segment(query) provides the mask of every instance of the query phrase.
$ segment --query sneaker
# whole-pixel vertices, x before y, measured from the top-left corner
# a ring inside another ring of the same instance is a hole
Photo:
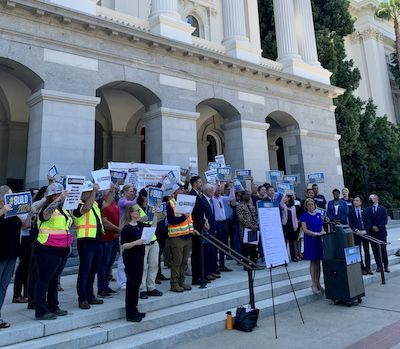
[[[171,291],[174,292],[180,293],[184,292],[184,288],[181,287],[177,285],[178,286],[171,286]]]
[[[140,292],[140,299],[148,299],[148,297],[147,292]]]
[[[184,291],[188,291],[192,290],[192,287],[189,285],[184,283],[180,285],[184,290]]]
[[[86,302],[83,302],[79,303],[79,308],[85,310],[90,309],[91,307],[88,302],[84,301]]]
[[[62,309],[58,309],[54,312],[51,312],[58,316],[66,316],[68,313],[68,311]]]
[[[108,292],[110,294],[115,294],[119,292],[115,290],[114,290],[109,287],[107,287],[106,292]]]
[[[111,294],[106,291],[101,291],[99,292],[98,292],[97,296],[101,298],[111,298]]]
[[[57,319],[57,315],[53,313],[48,312],[40,316],[36,316],[36,320],[52,320]]]
[[[147,296],[162,296],[163,294],[162,292],[156,289],[155,289],[151,291],[149,291],[147,292]]]
[[[95,298],[91,300],[87,303],[95,305],[98,304],[103,304],[104,302],[104,301],[97,298]]]

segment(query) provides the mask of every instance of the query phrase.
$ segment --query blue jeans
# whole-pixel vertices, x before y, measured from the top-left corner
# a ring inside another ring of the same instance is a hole
[[[14,270],[16,262],[16,258],[15,258],[13,259],[12,259],[0,261],[0,312],[4,301],[7,289],[12,277]]]
[[[101,258],[98,259],[97,273],[98,285],[98,291],[106,291],[109,286],[109,271],[112,264],[111,259],[114,255],[114,262],[116,257],[114,240],[109,241],[100,243],[101,254]]]
[[[95,298],[94,294],[93,287],[95,276],[97,271],[98,261],[101,257],[102,247],[101,242],[94,239],[78,239],[77,247],[80,260],[77,283],[77,287],[78,299],[79,303],[91,301]]]

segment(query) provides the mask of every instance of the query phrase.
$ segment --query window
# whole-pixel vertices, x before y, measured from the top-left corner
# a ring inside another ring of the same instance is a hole
[[[193,27],[195,28],[195,29],[192,34],[193,36],[200,37],[200,26],[198,21],[194,16],[190,15],[186,17],[186,19],[189,24]]]

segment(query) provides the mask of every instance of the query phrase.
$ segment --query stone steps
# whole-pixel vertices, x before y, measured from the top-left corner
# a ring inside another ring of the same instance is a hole
[[[165,348],[190,336],[201,336],[224,328],[225,311],[235,309],[238,305],[247,304],[249,299],[247,286],[247,273],[241,271],[235,264],[234,273],[224,273],[223,278],[213,283],[205,289],[194,288],[192,291],[177,295],[170,292],[165,293],[163,297],[153,297],[140,303],[140,309],[148,314],[141,323],[127,323],[124,318],[123,293],[99,306],[93,306],[91,310],[83,311],[78,309],[73,289],[66,297],[69,306],[62,306],[72,312],[69,316],[52,321],[42,322],[33,320],[33,313],[26,310],[22,311],[25,321],[19,322],[6,318],[15,325],[1,333],[0,344],[6,348],[54,348],[61,349],[98,347],[102,344],[116,348]],[[311,293],[308,263],[302,262],[289,265],[290,273],[300,304],[322,298]],[[281,267],[273,270],[274,290],[278,312],[295,306],[294,299],[285,269]],[[262,317],[271,314],[271,292],[268,270],[256,272],[255,285],[256,306],[261,310]],[[390,276],[400,274],[400,259],[391,255],[390,260],[392,272]],[[364,279],[365,284],[379,281],[380,277],[377,273]],[[397,249],[393,248],[390,252],[393,253]],[[70,276],[71,282],[76,280]]]

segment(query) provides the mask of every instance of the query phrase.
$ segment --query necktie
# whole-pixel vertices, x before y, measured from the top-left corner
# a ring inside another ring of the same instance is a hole
[[[376,215],[376,206],[373,206],[373,214]]]
[[[361,210],[359,209],[358,208],[357,213],[359,224],[359,226],[362,230],[363,228],[363,224],[361,214]]]
[[[214,216],[214,208],[213,201],[211,198],[209,201],[212,213]]]

